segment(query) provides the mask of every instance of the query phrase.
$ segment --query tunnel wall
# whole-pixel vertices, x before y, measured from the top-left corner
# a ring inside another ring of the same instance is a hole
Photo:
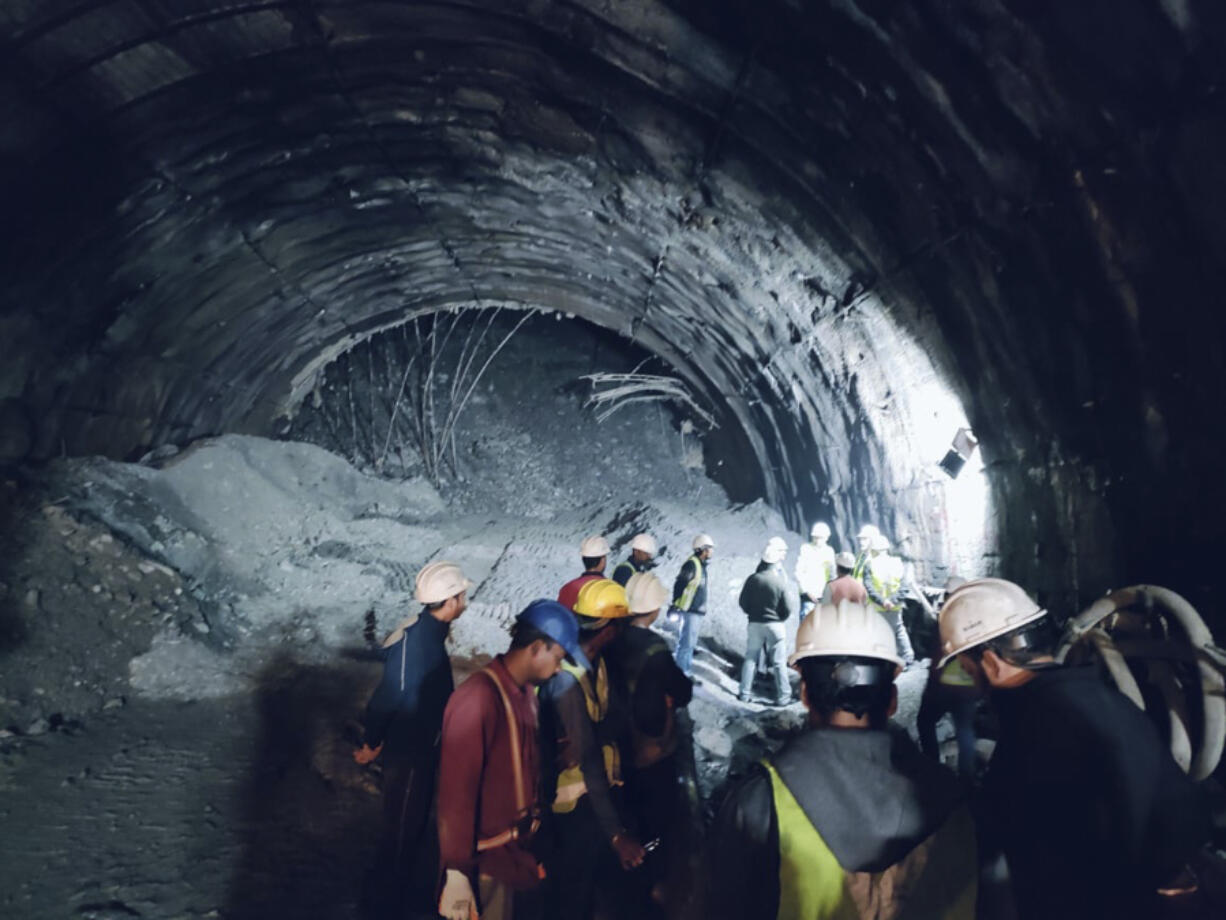
[[[925,422],[904,397],[918,380],[937,379],[958,397],[981,442],[994,508],[983,569],[1013,577],[1066,608],[1122,580],[1156,580],[1208,598],[1213,526],[1226,503],[1217,469],[1222,437],[1214,417],[1223,366],[1221,291],[1226,124],[1220,103],[1226,13],[1214,2],[916,2],[740,3],[505,0],[449,3],[126,3],[8,3],[0,16],[3,201],[7,283],[0,297],[0,333],[10,345],[0,380],[9,457],[95,452],[132,457],[157,444],[224,430],[274,431],[324,352],[407,316],[469,301],[558,310],[625,334],[666,361],[751,449],[768,498],[794,522],[828,513],[844,535],[870,516],[915,535],[914,557],[943,561],[923,491],[935,460],[918,449]],[[925,360],[901,360],[893,342],[915,343]]]

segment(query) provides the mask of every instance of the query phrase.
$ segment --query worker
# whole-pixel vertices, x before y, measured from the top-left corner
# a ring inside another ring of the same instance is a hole
[[[940,762],[940,752],[936,735],[936,724],[945,713],[949,713],[953,723],[958,755],[956,772],[965,781],[972,781],[976,776],[977,759],[974,721],[982,695],[976,686],[975,681],[957,657],[953,657],[943,667],[931,666],[917,717],[917,731],[921,748],[925,754]],[[958,576],[950,576],[945,587],[945,598],[967,581]],[[933,662],[939,661],[942,656],[938,649],[936,654],[930,656]]]
[[[612,682],[623,689],[630,716],[629,762],[624,770],[627,810],[640,840],[660,840],[659,847],[646,864],[640,888],[650,894],[640,900],[645,913],[654,911],[658,915],[669,897],[663,888],[668,865],[678,862],[675,844],[682,821],[679,792],[677,709],[688,705],[692,697],[692,683],[677,666],[663,637],[651,629],[670,597],[667,589],[654,573],[636,572],[625,585],[631,623],[611,644],[605,653]]]
[[[675,580],[670,613],[679,617],[681,621],[681,628],[675,655],[678,664],[687,677],[692,675],[693,654],[696,646],[699,620],[706,612],[708,589],[708,566],[715,544],[708,534],[698,534],[692,542],[693,553],[683,564]]]
[[[402,916],[432,908],[436,878],[436,849],[430,820],[439,758],[439,736],[444,710],[454,685],[445,643],[452,622],[464,612],[472,584],[454,562],[438,561],[426,565],[416,576],[414,597],[423,605],[419,613],[400,624],[383,643],[383,675],[365,710],[363,744],[353,754],[358,764],[368,764],[382,754],[383,817],[380,841],[363,895],[364,908],[373,916]]]
[[[957,658],[988,694],[999,723],[1000,736],[985,775],[979,812],[985,853],[1004,851],[1020,918],[1149,918],[1163,915],[1160,893],[1176,889],[1186,863],[1208,838],[1208,809],[1194,784],[1178,767],[1145,714],[1088,667],[1061,667],[1053,657],[1059,636],[1050,616],[1019,586],[1003,579],[985,578],[966,583],[951,594],[938,615],[943,656],[938,668]]]
[[[584,567],[583,573],[562,586],[557,597],[558,602],[572,611],[580,588],[589,581],[603,578],[610,549],[607,539],[601,535],[593,535],[585,538],[580,545],[581,560]]]
[[[610,578],[624,587],[632,575],[636,573],[649,572],[655,565],[654,558],[658,549],[656,539],[647,533],[641,533],[634,536],[630,544],[631,552],[630,556],[615,567]]]
[[[879,612],[889,622],[895,633],[899,652],[908,668],[915,664],[915,656],[903,617],[904,600],[902,587],[903,567],[901,560],[889,553],[890,545],[888,538],[879,533],[870,538],[870,554],[862,576],[862,581],[868,595],[870,606]]]
[[[738,700],[749,703],[752,699],[752,690],[759,654],[764,654],[774,677],[774,706],[786,706],[793,701],[787,673],[785,623],[795,614],[798,606],[795,590],[784,572],[783,563],[787,553],[787,544],[781,537],[772,537],[767,543],[756,571],[746,579],[739,596],[739,605],[748,618],[746,650],[741,672]]]
[[[856,559],[852,553],[845,551],[835,556],[836,577],[826,585],[820,599],[820,604],[838,606],[844,599],[859,604],[868,604],[868,596],[862,582],[853,575]]]
[[[810,541],[801,545],[794,572],[800,592],[800,616],[805,616],[820,601],[826,584],[835,577],[835,552],[828,542],[831,532],[829,525],[819,521],[812,525],[810,533]]]
[[[881,533],[875,525],[865,523],[857,534],[857,552],[853,574],[857,579],[861,579],[867,566],[870,553],[872,539]]]
[[[808,711],[808,727],[750,773],[724,800],[712,829],[708,859],[708,916],[718,918],[781,918],[811,920],[860,917],[972,918],[976,907],[977,867],[973,820],[954,776],[922,755],[903,732],[886,728],[898,702],[895,680],[901,668],[890,627],[873,609],[846,601],[838,607],[820,605],[801,623],[790,663],[801,672],[801,698]]]
[[[562,670],[540,689],[542,736],[551,752],[556,781],[552,807],[552,842],[545,861],[549,879],[545,916],[556,919],[591,917],[597,903],[616,913],[621,871],[637,868],[646,856],[643,847],[629,830],[618,801],[623,780],[620,751],[628,733],[628,716],[624,703],[610,682],[603,652],[628,625],[629,609],[625,589],[610,579],[598,579],[584,584],[573,607],[579,624],[582,658],[562,665]]]
[[[540,760],[536,687],[553,678],[565,656],[582,661],[574,615],[554,600],[536,600],[523,609],[512,626],[509,650],[467,678],[446,706],[442,728],[442,757],[446,767],[439,780],[438,837],[444,881],[437,912],[449,920],[506,920],[539,916],[542,869],[532,851],[533,838],[540,825]]]

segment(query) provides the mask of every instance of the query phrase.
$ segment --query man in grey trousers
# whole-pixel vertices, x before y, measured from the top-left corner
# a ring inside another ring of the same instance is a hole
[[[787,705],[792,701],[786,666],[786,637],[784,623],[796,612],[798,604],[796,589],[787,577],[782,564],[787,554],[787,544],[781,537],[772,537],[768,542],[757,570],[746,581],[739,596],[739,604],[749,619],[747,644],[738,697],[743,702],[750,701],[759,654],[764,653],[775,680],[774,705]]]

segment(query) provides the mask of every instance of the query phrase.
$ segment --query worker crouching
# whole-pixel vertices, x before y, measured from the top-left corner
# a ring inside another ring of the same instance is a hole
[[[801,697],[809,712],[809,727],[748,776],[724,801],[713,830],[708,860],[708,916],[722,918],[782,918],[801,920],[862,917],[973,918],[976,898],[976,851],[972,820],[953,775],[924,757],[903,733],[886,730],[898,701],[894,681],[901,668],[891,627],[877,612],[847,601],[838,607],[820,605],[801,623],[791,664],[802,673]]]
[[[582,660],[574,616],[554,600],[537,600],[527,606],[514,622],[509,650],[469,677],[454,693],[444,712],[438,806],[438,833],[441,865],[446,875],[437,911],[448,920],[532,920],[540,916],[543,871],[531,849],[541,819],[537,687],[552,678],[567,655]]]
[[[541,688],[542,739],[553,751],[552,761],[556,777],[550,820],[552,833],[546,855],[548,875],[546,906],[547,917],[580,920],[591,917],[599,900],[606,916],[621,912],[620,869],[635,869],[642,863],[646,852],[630,832],[619,808],[618,795],[622,783],[621,748],[628,730],[625,707],[612,686],[603,653],[628,623],[629,610],[625,590],[613,580],[602,579],[582,585],[574,607],[580,630],[581,653]]]

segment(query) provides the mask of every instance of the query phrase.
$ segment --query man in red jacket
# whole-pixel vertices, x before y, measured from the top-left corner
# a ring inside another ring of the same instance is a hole
[[[578,626],[572,613],[553,600],[537,600],[522,611],[513,627],[509,650],[469,677],[452,695],[443,716],[438,804],[439,861],[446,875],[438,910],[447,920],[523,920],[539,909],[534,896],[543,872],[529,846],[539,825],[540,758],[538,744],[538,713],[535,687],[553,677],[565,656],[584,661],[578,642]]]

